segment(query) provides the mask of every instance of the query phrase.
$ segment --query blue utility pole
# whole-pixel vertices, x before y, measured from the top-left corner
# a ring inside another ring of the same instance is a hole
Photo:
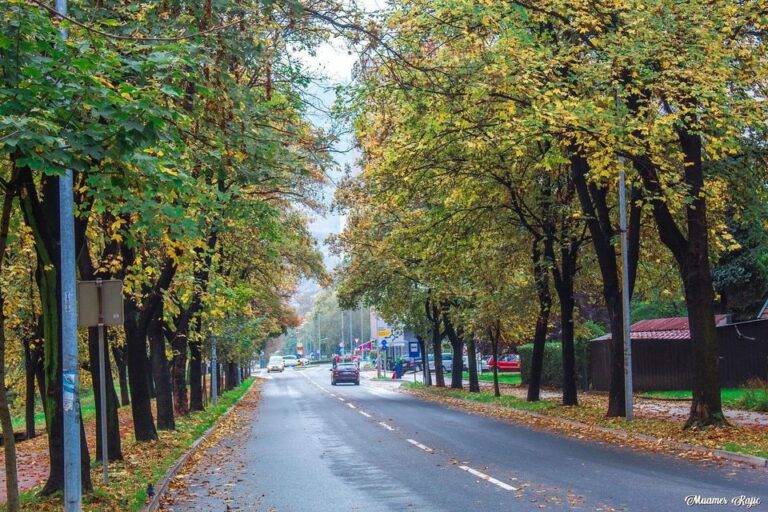
[[[73,189],[73,172],[68,168],[59,179],[60,254],[62,341],[62,380],[64,472],[64,511],[69,512],[80,512],[82,503],[81,490],[81,457],[77,327],[77,311]],[[62,16],[67,16],[67,0],[55,0],[56,11]],[[67,30],[62,28],[60,32],[62,40],[67,40]]]

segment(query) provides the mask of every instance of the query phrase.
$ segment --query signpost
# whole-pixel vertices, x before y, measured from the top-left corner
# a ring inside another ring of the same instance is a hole
[[[81,281],[77,283],[78,325],[82,327],[98,327],[98,333],[100,410],[100,428],[102,443],[102,455],[103,483],[108,485],[108,460],[107,419],[106,392],[106,355],[104,333],[104,326],[114,326],[123,324],[123,304],[122,281],[97,279],[93,281]]]

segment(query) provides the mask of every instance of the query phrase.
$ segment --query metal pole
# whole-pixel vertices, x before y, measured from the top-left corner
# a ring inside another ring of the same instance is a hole
[[[342,350],[342,354],[343,354],[344,348],[345,346],[343,338],[344,338],[344,313],[343,309],[340,308],[340,335],[341,333],[340,341]]]
[[[211,387],[212,405],[217,405],[218,385],[218,366],[216,348],[216,338],[214,335],[212,338],[211,361],[211,372],[212,376],[211,381]]]
[[[69,512],[80,512],[82,503],[81,488],[81,463],[78,358],[77,333],[77,310],[73,192],[73,175],[71,169],[66,169],[59,180],[60,252],[60,257],[62,340],[62,394],[63,416],[64,494],[64,511]],[[67,0],[55,0],[55,10],[62,16],[67,16]],[[60,33],[62,40],[66,40],[68,35],[66,29],[61,28]]]
[[[103,283],[101,279],[96,279],[96,283],[98,299],[98,339],[99,361],[99,369],[100,409],[100,427],[102,443],[101,458],[102,456],[102,473],[104,486],[109,483],[108,468],[107,416],[106,394],[105,357],[104,323],[103,312],[103,296],[102,289]]]
[[[633,421],[633,387],[632,368],[630,318],[629,266],[627,231],[626,204],[626,188],[624,166],[624,159],[620,156],[619,193],[620,219],[622,262],[622,292],[624,348],[625,398],[625,414],[627,421]]]

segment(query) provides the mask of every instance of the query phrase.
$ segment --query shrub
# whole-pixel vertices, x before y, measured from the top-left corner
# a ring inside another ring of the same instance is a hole
[[[562,387],[562,352],[560,340],[552,340],[545,343],[542,372],[541,386]],[[575,348],[577,379],[577,384],[583,389],[587,387],[589,371],[588,365],[589,361],[589,341],[584,339],[575,340]],[[529,343],[517,347],[521,360],[521,368],[522,384],[528,384],[530,380],[531,365],[533,350],[533,344]]]
[[[738,407],[750,410],[768,412],[768,381],[757,378],[752,378],[745,383],[744,395],[737,401]]]

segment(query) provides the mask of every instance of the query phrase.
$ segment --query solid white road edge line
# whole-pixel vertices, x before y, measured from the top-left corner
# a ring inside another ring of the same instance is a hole
[[[517,491],[517,488],[498,480],[483,473],[473,469],[467,466],[461,465],[459,468],[479,478],[489,482],[502,488],[509,491]]]
[[[373,417],[369,414],[363,411],[358,411],[360,414],[368,418],[369,418]]]
[[[387,424],[383,422],[379,422],[379,424],[388,430],[392,431],[396,430],[394,428]]]
[[[432,452],[434,450],[412,439],[407,439],[407,443],[408,442],[412,444],[425,451]]]

